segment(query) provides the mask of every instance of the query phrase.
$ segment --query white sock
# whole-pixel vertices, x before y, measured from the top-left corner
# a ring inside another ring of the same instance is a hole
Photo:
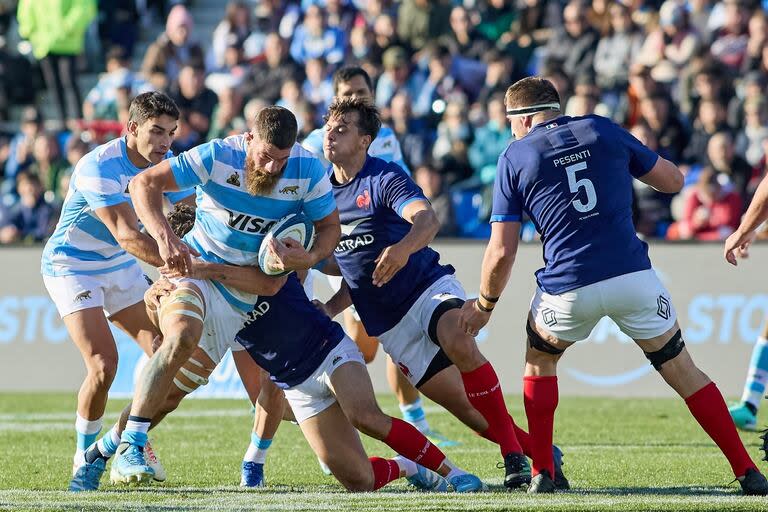
[[[261,439],[255,433],[251,433],[251,441],[245,454],[243,460],[247,462],[248,461],[260,464],[264,464],[268,450],[272,443],[272,439]]]
[[[76,415],[75,429],[77,436],[76,452],[74,460],[76,464],[80,463],[84,458],[84,452],[89,446],[95,442],[102,427],[103,423],[103,417],[93,420],[87,420],[78,413]]]
[[[400,469],[401,474],[402,474],[407,478],[412,476],[416,474],[418,470],[416,463],[400,455],[393,457],[393,459],[397,464]]]
[[[425,415],[421,398],[417,398],[417,400],[408,404],[399,404],[400,409],[404,420],[410,423],[422,433],[430,431],[430,427]]]
[[[116,425],[99,440],[97,445],[100,453],[106,457],[112,457],[116,452],[116,450],[120,443],[120,436],[117,432],[117,425]]]

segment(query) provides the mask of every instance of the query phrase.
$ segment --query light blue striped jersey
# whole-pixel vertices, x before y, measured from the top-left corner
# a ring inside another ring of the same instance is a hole
[[[247,192],[245,176],[246,143],[244,134],[222,139],[216,139],[182,153],[170,161],[177,184],[180,189],[197,186],[197,204],[195,225],[185,237],[185,241],[197,250],[206,261],[239,265],[257,265],[260,244],[273,224],[286,215],[302,211],[314,222],[334,212],[336,205],[328,176],[319,160],[296,143],[293,147],[281,176],[270,195],[254,196]],[[213,283],[231,304],[245,312],[251,312],[258,297],[215,282]]]
[[[78,162],[72,175],[60,218],[53,234],[46,244],[42,256],[41,273],[49,276],[102,274],[116,271],[137,262],[135,257],[129,254],[120,246],[106,226],[96,215],[95,210],[124,203],[132,204],[128,190],[128,181],[143,170],[133,165],[126,154],[126,139],[121,137],[101,145],[87,154]],[[170,201],[176,202],[191,194],[188,190],[165,195]],[[167,157],[173,156],[169,151]]]
[[[404,162],[401,147],[392,128],[383,123],[377,135],[368,150],[368,155],[381,159],[387,162],[393,162],[397,164],[409,175],[411,175],[411,171]],[[325,158],[323,152],[323,142],[325,127],[313,130],[302,142],[303,147],[314,154],[322,163],[324,168],[328,169],[331,165]]]

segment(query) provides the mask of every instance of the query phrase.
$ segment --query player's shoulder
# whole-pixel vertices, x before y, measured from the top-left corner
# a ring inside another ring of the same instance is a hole
[[[299,143],[295,143],[291,149],[284,174],[284,178],[307,178],[325,175],[326,173],[321,161],[310,151],[305,148]]]
[[[222,139],[213,139],[197,147],[207,147],[213,154],[217,160],[236,159],[244,158],[247,151],[247,144],[244,134],[235,134]]]
[[[120,138],[116,138],[95,148],[81,158],[75,167],[75,171],[80,175],[98,177],[117,177],[124,172],[124,161],[127,157],[123,145],[123,140]]]

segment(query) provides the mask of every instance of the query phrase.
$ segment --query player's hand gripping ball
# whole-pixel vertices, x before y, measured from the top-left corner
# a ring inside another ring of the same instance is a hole
[[[291,214],[279,220],[269,231],[263,240],[260,247],[258,255],[258,260],[259,266],[264,273],[271,276],[278,276],[285,275],[291,272],[280,269],[276,265],[275,256],[269,249],[270,240],[274,238],[281,241],[289,238],[294,240],[301,244],[307,252],[313,247],[315,233],[314,224],[303,214]]]

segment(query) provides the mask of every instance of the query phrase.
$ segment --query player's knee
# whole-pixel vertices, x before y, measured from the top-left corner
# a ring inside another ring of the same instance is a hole
[[[354,492],[369,492],[373,490],[375,482],[373,473],[372,471],[364,472],[359,472],[351,473],[347,475],[337,476],[337,478],[347,491]]]
[[[181,325],[164,336],[162,349],[167,350],[172,359],[180,358],[187,359],[198,345],[200,336],[200,329],[196,326]]]
[[[682,338],[681,330],[678,330],[662,348],[656,351],[650,352],[644,352],[646,357],[657,371],[661,371],[664,364],[678,357],[683,350],[685,346],[684,340]]]
[[[100,388],[106,387],[107,388],[111,385],[117,372],[118,360],[116,356],[114,357],[97,354],[89,360],[88,369],[88,377]]]
[[[526,323],[526,332],[528,345],[529,349],[526,352],[526,362],[534,365],[549,364],[558,360],[564,352],[564,349],[559,348],[543,338],[527,321]]]

